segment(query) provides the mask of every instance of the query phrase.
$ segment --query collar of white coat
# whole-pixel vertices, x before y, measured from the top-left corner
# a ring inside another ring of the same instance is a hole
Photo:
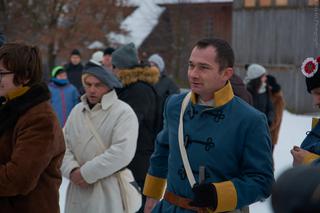
[[[86,94],[84,94],[81,98],[82,104],[83,102],[84,109],[91,111],[93,110],[97,110],[102,108],[102,110],[107,110],[118,98],[117,94],[116,94],[115,90],[112,90],[110,91],[104,95],[103,96],[100,103],[97,104],[90,110],[87,100]]]

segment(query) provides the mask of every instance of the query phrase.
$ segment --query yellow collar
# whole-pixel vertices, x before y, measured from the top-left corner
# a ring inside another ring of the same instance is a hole
[[[226,104],[227,103],[234,97],[234,95],[232,87],[230,81],[228,81],[226,85],[224,87],[217,91],[213,93],[214,100],[215,106],[215,107],[219,107]],[[191,96],[191,100],[193,104],[196,104],[197,102],[198,95],[192,92]]]
[[[21,96],[27,92],[30,88],[31,87],[26,86],[24,87],[20,87],[13,91],[8,93],[6,96],[6,100],[9,101],[7,100],[11,100],[17,97]]]
[[[312,120],[312,129],[316,126],[319,121],[319,118],[317,118],[313,117]]]

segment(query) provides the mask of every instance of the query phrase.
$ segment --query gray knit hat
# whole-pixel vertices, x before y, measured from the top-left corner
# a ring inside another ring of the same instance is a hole
[[[162,57],[158,54],[154,54],[150,56],[148,60],[150,62],[152,62],[156,64],[156,65],[159,69],[162,74],[163,70],[164,72],[165,64]]]
[[[115,67],[119,69],[128,69],[133,68],[139,65],[139,59],[138,61],[137,51],[133,43],[129,43],[129,44],[123,46],[119,48],[112,53],[112,65]]]
[[[101,66],[87,66],[82,73],[82,76],[85,76],[85,74],[89,74],[94,76],[100,80],[100,81],[111,89],[116,88],[121,88],[122,86],[121,82],[118,79],[112,72],[108,70]]]

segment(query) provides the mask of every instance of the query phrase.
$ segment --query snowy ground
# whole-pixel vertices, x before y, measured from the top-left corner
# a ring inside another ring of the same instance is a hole
[[[278,144],[275,148],[274,154],[275,168],[275,176],[276,178],[285,170],[290,167],[291,167],[292,159],[290,152],[290,149],[295,145],[300,145],[305,136],[306,131],[310,130],[311,124],[311,117],[307,116],[295,115],[285,111],[283,117],[282,125],[281,126]],[[268,199],[264,202],[259,202],[251,206],[250,207],[250,213],[272,213],[270,205],[270,199]],[[68,182],[65,178],[60,189],[60,203],[61,213],[64,213],[65,195],[66,190]]]

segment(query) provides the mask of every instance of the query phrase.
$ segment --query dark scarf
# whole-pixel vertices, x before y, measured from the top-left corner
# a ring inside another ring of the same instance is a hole
[[[42,83],[33,86],[24,94],[9,101],[0,107],[0,135],[2,135],[5,131],[6,130],[14,127],[20,117],[28,110],[34,106],[42,102],[46,101],[50,99],[50,93],[46,84]]]

